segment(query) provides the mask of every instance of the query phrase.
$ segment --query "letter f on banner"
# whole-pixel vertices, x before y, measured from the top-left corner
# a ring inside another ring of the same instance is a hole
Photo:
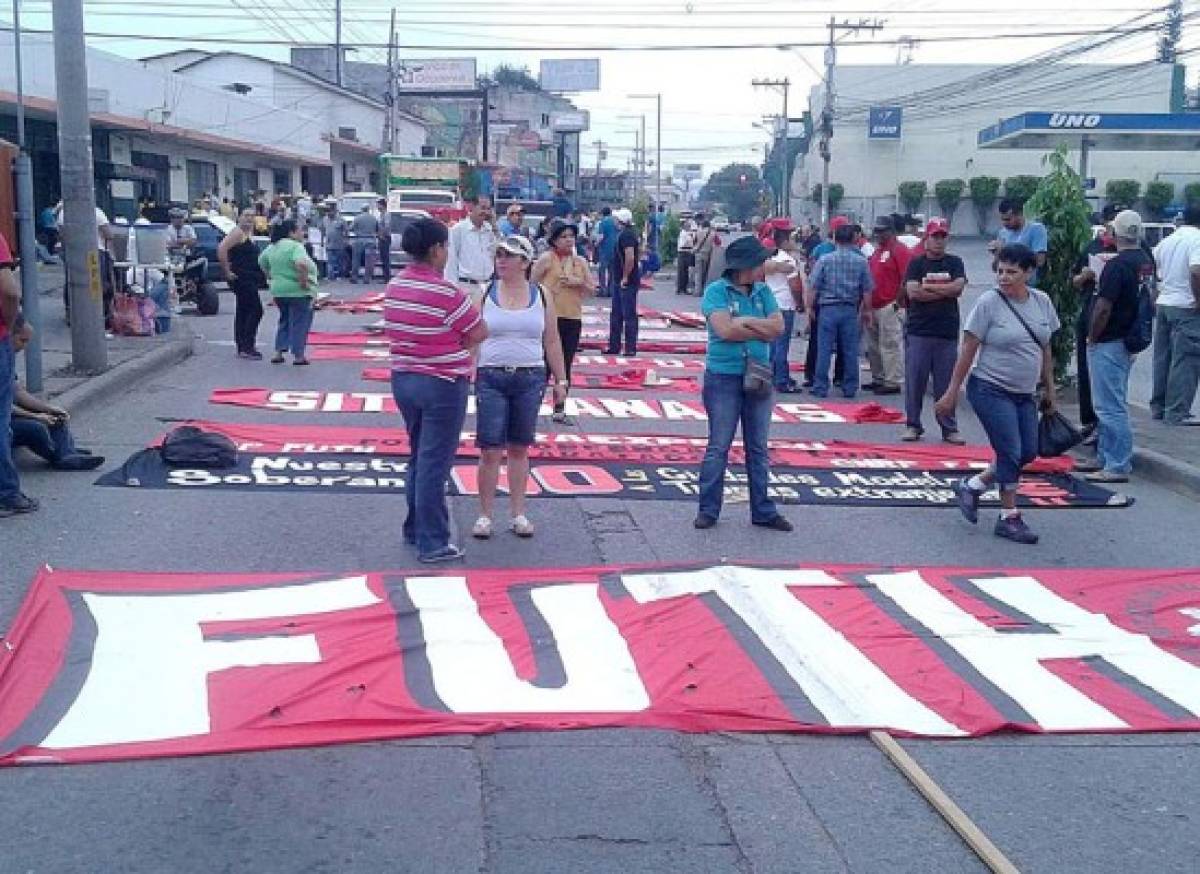
[[[42,739],[30,739],[38,746],[57,749],[153,741],[207,734],[210,730],[208,675],[228,668],[320,662],[321,654],[313,635],[269,636],[231,640],[205,639],[201,624],[226,621],[248,621],[315,614],[366,607],[381,600],[371,591],[364,576],[320,582],[198,594],[154,595],[81,593],[80,597],[95,627],[90,670],[65,713]]]

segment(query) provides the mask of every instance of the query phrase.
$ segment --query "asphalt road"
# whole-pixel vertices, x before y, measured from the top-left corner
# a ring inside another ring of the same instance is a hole
[[[985,869],[866,738],[767,734],[699,734],[614,729],[444,738],[96,765],[10,769],[0,772],[0,871],[9,872],[582,872],[971,872]],[[750,528],[744,507],[730,506],[718,527],[702,535],[691,528],[691,503],[592,499],[531,499],[539,536],[529,543],[506,537],[468,546],[468,567],[525,567],[735,559],[769,561],[1019,567],[1200,567],[1200,548],[1186,530],[1196,505],[1168,490],[1135,481],[1126,490],[1139,500],[1133,509],[1029,513],[1042,543],[1025,548],[995,539],[985,525],[971,529],[953,511],[787,507],[798,530],[791,536]],[[42,472],[28,464],[24,486],[44,502],[41,513],[0,523],[0,628],[10,622],[37,567],[218,572],[343,572],[414,567],[414,557],[399,541],[402,506],[395,498],[366,495],[191,493],[95,488],[91,476]],[[903,743],[1024,872],[1193,872],[1200,853],[1200,742],[1193,734],[1056,737],[1007,735],[971,740]],[[231,312],[188,322],[206,336],[196,357],[137,387],[76,425],[81,442],[119,462],[163,430],[160,418],[200,417],[243,422],[331,423],[328,416],[209,406],[210,389],[235,386],[363,390],[359,362],[317,362],[307,369],[239,361],[230,346]],[[894,426],[776,426],[772,436],[891,442]],[[464,536],[476,514],[473,498],[452,499],[453,522]],[[350,330],[375,317],[319,315],[319,329]],[[647,422],[587,420],[590,431],[646,431]],[[660,287],[645,302],[663,308],[696,305]],[[336,424],[381,426],[388,416],[341,415]],[[662,422],[654,431],[700,434],[696,424]],[[964,415],[964,429],[973,443],[983,440],[977,424]],[[260,336],[269,338],[275,315],[270,309]]]

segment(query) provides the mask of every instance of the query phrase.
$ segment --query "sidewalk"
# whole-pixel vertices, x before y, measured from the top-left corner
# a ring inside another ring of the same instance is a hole
[[[115,336],[108,340],[108,369],[100,373],[83,373],[73,369],[71,357],[71,331],[64,318],[63,274],[60,266],[38,265],[44,397],[52,398],[72,410],[101,401],[130,387],[141,378],[158,372],[191,355],[193,334],[189,319],[173,318],[171,334],[153,337],[127,337]],[[17,372],[24,380],[25,372],[24,355],[17,359]]]

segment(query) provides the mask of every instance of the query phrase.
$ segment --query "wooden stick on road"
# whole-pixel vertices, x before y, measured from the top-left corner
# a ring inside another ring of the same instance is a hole
[[[1020,874],[1019,870],[929,775],[898,743],[889,733],[878,730],[869,731],[870,739],[936,811],[954,830],[991,871],[997,874]]]

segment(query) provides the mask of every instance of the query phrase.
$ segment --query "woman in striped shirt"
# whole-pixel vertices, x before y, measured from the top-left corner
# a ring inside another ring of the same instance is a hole
[[[460,288],[442,277],[448,255],[448,230],[441,222],[423,218],[405,229],[401,246],[414,262],[389,283],[385,301],[385,334],[390,341],[393,393],[409,434],[411,453],[406,482],[407,514],[403,528],[404,541],[417,547],[419,560],[426,564],[461,559],[465,551],[449,541],[449,515],[445,497],[446,485],[459,444],[468,399],[468,381],[472,366],[471,350],[487,337],[487,328],[477,308]]]

